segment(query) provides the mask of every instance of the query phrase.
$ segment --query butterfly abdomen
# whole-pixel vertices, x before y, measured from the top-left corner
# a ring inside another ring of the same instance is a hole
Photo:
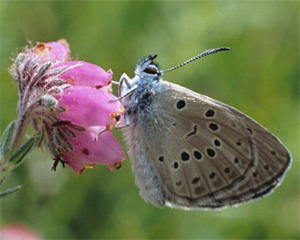
[[[150,158],[151,158],[143,140],[141,137],[142,133],[137,123],[133,121],[131,126],[124,130],[124,137],[126,142],[129,147],[129,151],[128,151],[132,164],[132,169],[135,179],[135,184],[139,187],[140,191],[140,195],[143,197],[145,201],[150,202],[154,205],[158,207],[163,207],[165,204],[165,202],[161,185],[161,180]]]

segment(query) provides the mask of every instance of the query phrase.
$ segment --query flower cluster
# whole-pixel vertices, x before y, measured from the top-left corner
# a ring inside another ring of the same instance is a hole
[[[1,230],[0,228],[0,238],[3,240],[42,240],[42,239],[34,230],[29,228],[29,227],[15,223],[4,226]]]
[[[56,42],[40,43],[33,47],[27,48],[17,56],[11,70],[13,77],[18,85],[19,93],[17,130],[13,138],[13,143],[18,144],[28,124],[32,123],[36,132],[42,133],[41,144],[45,145],[54,157],[55,162],[53,167],[54,171],[59,162],[68,164],[77,173],[81,173],[86,167],[90,167],[96,164],[106,164],[111,169],[119,168],[124,157],[124,153],[121,146],[109,130],[113,129],[120,118],[124,110],[121,104],[111,92],[110,84],[112,77],[112,71],[105,71],[98,66],[82,61],[70,61],[70,47],[64,39]]]

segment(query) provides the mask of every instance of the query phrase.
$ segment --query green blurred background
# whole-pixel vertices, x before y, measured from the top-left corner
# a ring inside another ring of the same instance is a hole
[[[131,171],[130,161],[124,162],[122,170],[110,172],[103,166],[98,166],[91,170],[87,170],[80,176],[76,176],[69,168],[63,169],[59,167],[57,172],[50,171],[53,161],[45,154],[38,150],[33,151],[25,162],[17,169],[6,183],[5,187],[21,184],[25,187],[18,193],[1,200],[1,225],[16,222],[29,226],[46,239],[162,239],[166,238],[191,239],[295,239],[299,236],[299,3],[295,1],[181,1],[37,1],[1,1],[1,34],[0,38],[1,62],[1,134],[7,124],[16,117],[17,88],[7,70],[12,62],[10,58],[31,40],[45,42],[65,38],[69,42],[73,56],[99,65],[106,69],[113,69],[116,81],[124,71],[132,77],[137,60],[145,55],[158,53],[162,68],[167,68],[179,63],[196,54],[211,48],[229,46],[233,50],[205,58],[176,71],[166,74],[164,78],[234,106],[254,118],[278,136],[286,145],[293,157],[293,164],[282,185],[269,197],[256,202],[221,211],[184,211],[165,208],[160,210],[144,202],[138,194]],[[121,133],[115,132],[121,141]]]

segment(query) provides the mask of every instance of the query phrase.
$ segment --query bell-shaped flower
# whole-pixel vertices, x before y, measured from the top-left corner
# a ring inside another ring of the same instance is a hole
[[[105,71],[101,67],[82,61],[71,61],[69,47],[65,39],[56,42],[40,43],[33,47],[27,48],[17,56],[11,71],[19,88],[19,101],[18,105],[19,125],[24,126],[32,121],[35,131],[43,133],[42,142],[54,157],[55,162],[53,167],[54,171],[58,163],[67,164],[77,173],[81,173],[86,167],[90,167],[96,164],[106,164],[110,170],[119,168],[125,155],[121,146],[109,130],[113,129],[123,113],[124,109],[121,104],[111,92],[112,71]],[[21,130],[13,137],[18,138]]]

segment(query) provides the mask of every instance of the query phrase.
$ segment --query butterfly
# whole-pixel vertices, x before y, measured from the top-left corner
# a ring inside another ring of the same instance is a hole
[[[216,48],[204,52],[175,67],[162,71],[154,60],[158,55],[149,55],[140,60],[135,69],[135,76],[131,79],[124,73],[118,83],[118,90],[119,98],[125,108],[124,121],[124,137],[129,147],[129,153],[132,163],[132,170],[135,177],[135,181],[140,190],[140,194],[145,200],[158,207],[166,206],[188,210],[193,209],[218,209],[236,205],[258,199],[272,193],[275,188],[279,186],[291,164],[291,157],[288,151],[281,141],[265,128],[242,112],[228,105],[178,85],[166,81],[162,79],[163,74],[176,69],[205,56],[222,51],[230,50],[230,48]]]

